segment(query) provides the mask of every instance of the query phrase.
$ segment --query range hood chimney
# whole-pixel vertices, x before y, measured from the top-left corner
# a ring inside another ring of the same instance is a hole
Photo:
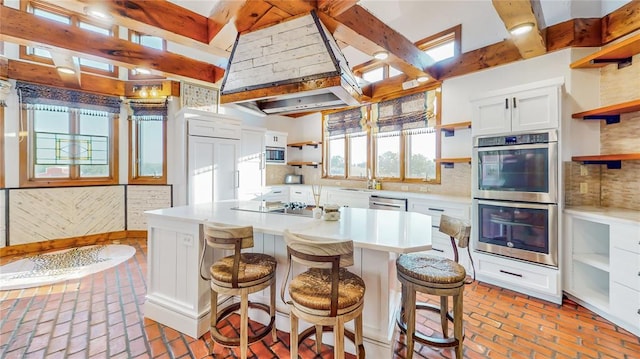
[[[335,40],[318,18],[315,12],[262,29],[238,35],[230,58],[221,89],[221,103],[233,103],[266,114],[278,114],[282,115],[359,105],[362,92]]]

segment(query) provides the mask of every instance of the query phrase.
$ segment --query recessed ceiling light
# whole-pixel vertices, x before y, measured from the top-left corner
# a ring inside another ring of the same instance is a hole
[[[59,67],[56,67],[57,71],[61,73],[68,74],[74,74],[77,72],[73,69],[68,67],[61,66],[57,66]]]
[[[427,76],[421,76],[417,78],[417,81],[421,83],[427,82],[429,79],[429,77]]]
[[[113,18],[107,11],[101,8],[94,6],[88,6],[84,8],[84,10],[85,14],[91,17],[102,20],[112,20]]]
[[[384,60],[388,58],[388,52],[384,51],[379,51],[375,53],[374,52],[373,56],[375,59],[380,60]]]
[[[514,27],[509,30],[512,35],[516,36],[524,34],[532,30],[534,26],[534,24],[530,22],[520,24]]]
[[[151,74],[151,70],[144,68],[135,68],[136,73],[144,75],[149,75]]]

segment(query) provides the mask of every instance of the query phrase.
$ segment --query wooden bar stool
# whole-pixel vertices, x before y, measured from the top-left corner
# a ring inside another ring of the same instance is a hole
[[[397,318],[397,322],[401,330],[406,333],[407,343],[407,359],[412,359],[415,339],[425,344],[437,347],[455,347],[456,358],[463,358],[463,292],[466,276],[465,268],[458,263],[458,253],[455,239],[459,240],[457,245],[463,248],[468,246],[471,225],[463,221],[442,214],[440,222],[440,232],[449,235],[454,250],[455,260],[418,253],[402,254],[396,261],[398,279],[402,284],[402,308]],[[415,330],[416,310],[425,309],[440,313],[440,318],[442,330],[442,338],[425,336]],[[416,292],[440,296],[440,307],[424,303],[416,303]],[[454,329],[453,339],[448,336],[448,320],[453,321]],[[448,296],[453,296],[453,314],[449,313],[448,306]]]
[[[253,226],[240,227],[228,226],[220,224],[206,224],[204,228],[204,236],[208,246],[219,249],[233,250],[235,254],[223,258],[217,261],[210,267],[211,299],[211,319],[210,334],[215,343],[228,347],[240,347],[241,359],[247,358],[248,345],[260,340],[271,332],[273,341],[277,341],[275,321],[275,274],[277,262],[274,257],[259,253],[241,253],[241,249],[253,248]],[[224,318],[240,309],[240,337],[228,337],[221,334],[216,325]],[[270,322],[251,337],[248,332],[248,317],[249,307],[260,309],[270,314]],[[248,295],[266,288],[270,286],[270,305],[249,302]],[[218,310],[218,295],[240,296],[240,303],[234,303]]]
[[[344,337],[346,336],[355,344],[359,358],[364,358],[362,313],[365,285],[363,279],[343,268],[354,264],[352,241],[340,241],[322,242],[300,237],[285,231],[284,236],[287,245],[288,265],[281,291],[281,299],[290,306],[290,348],[291,358],[298,358],[298,346],[305,339],[315,333],[316,339],[316,352],[320,352],[323,331],[334,331],[334,358],[345,358]],[[290,302],[285,300],[285,289],[292,267],[292,261],[308,267],[306,271],[292,278],[289,287]],[[314,325],[298,335],[298,322],[299,318]],[[355,319],[355,334],[345,329],[344,323]]]

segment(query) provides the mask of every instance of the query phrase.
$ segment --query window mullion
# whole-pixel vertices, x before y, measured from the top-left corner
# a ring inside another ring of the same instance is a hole
[[[79,134],[80,128],[79,112],[73,109],[69,109],[70,130],[71,136]],[[69,169],[70,171],[70,179],[80,179],[80,166],[76,164],[71,164]],[[77,151],[77,143],[75,140],[71,142],[72,148],[72,156],[76,157]]]

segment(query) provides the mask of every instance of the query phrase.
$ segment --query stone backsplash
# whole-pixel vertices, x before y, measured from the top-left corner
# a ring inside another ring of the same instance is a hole
[[[622,169],[607,169],[606,165],[583,165],[578,162],[564,162],[565,186],[565,206],[589,206],[623,208],[634,210],[640,210],[640,161],[622,161]],[[580,193],[580,184],[586,184],[586,193]]]

